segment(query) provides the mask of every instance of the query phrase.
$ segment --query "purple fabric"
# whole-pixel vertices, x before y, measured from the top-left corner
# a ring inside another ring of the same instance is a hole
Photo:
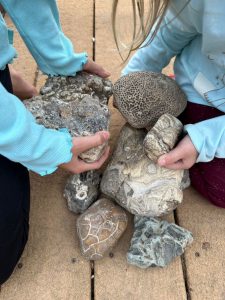
[[[190,170],[190,177],[192,185],[197,191],[210,201],[217,206],[225,208],[225,159],[215,158],[211,161],[206,163],[198,163],[193,166]],[[211,107],[193,103],[188,102],[187,106],[184,112],[179,117],[183,124],[192,124],[208,119],[224,115],[224,113],[216,109]]]

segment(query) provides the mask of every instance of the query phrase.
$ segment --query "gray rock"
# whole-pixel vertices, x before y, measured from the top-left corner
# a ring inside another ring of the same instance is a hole
[[[163,74],[151,72],[135,72],[121,77],[114,85],[113,91],[114,97],[114,104],[122,114],[127,121],[132,127],[139,128],[151,128],[156,122],[162,114],[167,113],[171,114],[176,117],[186,108],[186,96],[176,83],[174,80]]]
[[[103,198],[97,201],[82,214],[77,220],[77,227],[78,235],[80,242],[82,255],[87,259],[92,260],[98,260],[104,257],[105,253],[113,248],[125,230],[127,226],[127,218],[126,214],[123,209],[108,199]]]
[[[145,153],[143,147],[143,141],[146,135],[146,131],[142,129],[135,129],[126,124],[121,131],[117,146],[113,154],[112,158],[105,171],[101,183],[101,190],[104,194],[113,199],[133,214],[144,216],[160,216],[166,214],[176,208],[178,204],[182,202],[183,197],[183,193],[180,187],[181,181],[183,174],[183,170],[170,170],[165,168],[161,168],[148,158]]]
[[[173,116],[169,114],[163,114],[159,119],[146,136],[144,140],[144,146],[145,152],[149,158],[155,162],[157,162],[158,158],[162,155],[169,152],[169,151],[173,149],[174,146],[178,140],[178,138],[182,131],[183,127],[182,123],[176,118]]]
[[[184,251],[187,246],[192,243],[193,239],[191,232],[185,229],[174,224],[171,224],[166,221],[161,221],[154,218],[140,217],[135,216],[135,229],[134,234],[131,241],[131,245],[129,250],[127,254],[127,259],[128,263],[132,264],[141,268],[154,267],[164,267],[168,265],[172,260],[174,258],[181,255]]]
[[[82,213],[96,200],[97,200],[99,193],[99,187],[101,178],[100,174],[96,171],[89,171],[80,174],[76,174],[69,177],[64,190],[64,196],[67,200],[69,210],[70,210],[75,213]]]
[[[184,170],[184,171],[181,183],[181,189],[183,190],[189,187],[191,184],[189,173],[189,170]]]
[[[96,132],[109,129],[109,125],[110,113],[107,105],[109,97],[112,93],[112,83],[108,80],[103,79],[95,75],[92,75],[84,72],[80,72],[74,77],[49,77],[41,91],[41,95],[23,102],[35,117],[38,123],[43,125],[48,128],[60,129],[67,128],[72,136],[85,136],[94,135]],[[88,162],[92,162],[99,159],[107,144],[105,144],[82,154],[81,158]]]

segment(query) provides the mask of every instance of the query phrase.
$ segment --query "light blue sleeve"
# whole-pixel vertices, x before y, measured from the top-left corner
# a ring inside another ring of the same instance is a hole
[[[75,75],[77,71],[83,70],[83,66],[87,61],[87,53],[75,53],[72,43],[64,34],[61,29],[56,1],[54,0],[0,0],[0,2],[10,16],[27,46],[42,72],[49,75],[62,75],[66,76],[71,75]],[[80,31],[80,28],[75,29]]]
[[[218,117],[207,120],[194,124],[189,124],[184,127],[185,130],[189,135],[195,147],[199,154],[198,159],[197,157],[197,162],[207,162],[213,160],[214,157],[225,158],[225,116]]]
[[[182,50],[197,34],[195,27],[192,21],[192,8],[185,4],[188,1],[180,0],[172,0],[170,5],[157,33],[152,42],[148,46],[148,42],[151,35],[151,32],[149,38],[144,42],[142,47],[133,55],[128,64],[122,71],[122,76],[132,72],[141,71],[148,71],[161,72],[164,67],[168,65],[172,57],[179,54]]]
[[[19,162],[29,169],[41,175],[49,174],[56,170],[58,165],[70,161],[72,157],[71,149],[72,147],[72,138],[68,132],[46,129],[44,126],[36,124],[34,118],[19,99],[5,90],[5,89],[0,82],[0,154],[15,162]]]

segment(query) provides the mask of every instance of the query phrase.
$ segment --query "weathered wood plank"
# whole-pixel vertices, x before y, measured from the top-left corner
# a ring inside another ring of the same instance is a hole
[[[178,299],[176,300],[186,299],[186,294],[180,257],[173,261],[171,265],[164,269],[152,269],[142,270],[127,264],[126,259],[126,253],[129,247],[129,242],[132,235],[132,218],[131,215],[128,229],[117,245],[113,252],[113,257],[107,257],[100,261],[95,262],[95,300],[132,299],[153,299]],[[120,58],[113,40],[110,23],[111,5],[111,1],[100,0],[96,0],[96,61],[108,69],[112,74],[112,80],[115,81],[119,76],[122,68]],[[117,139],[120,129],[124,123],[123,119],[116,109],[110,106],[112,114],[111,131],[112,136],[111,141],[113,146]],[[128,19],[126,15],[127,9],[126,5],[130,1],[122,1],[124,4],[122,19],[124,20]],[[173,221],[173,216],[171,215],[168,220]]]
[[[216,207],[197,193],[193,188],[190,188],[185,191],[184,203],[177,209],[178,218],[180,225],[192,231],[194,237],[194,241],[192,245],[185,253],[185,262],[187,270],[187,274],[189,291],[192,300],[196,300],[205,299],[203,300],[214,299],[219,300],[225,299],[225,284],[224,280],[225,274],[225,257],[224,253],[225,245],[225,240],[224,236],[225,228],[225,216],[224,209]]]
[[[17,268],[8,282],[2,286],[0,297],[3,300],[28,300],[33,299],[44,300],[48,299],[52,300],[61,299],[69,300],[80,299],[90,299],[91,291],[91,276],[90,263],[81,257],[76,232],[76,217],[67,209],[66,202],[62,195],[67,173],[58,171],[57,173],[42,178],[37,175],[31,174],[31,194],[30,235],[28,243],[20,262],[24,265],[21,269]],[[93,8],[92,1],[87,0],[75,1],[77,0],[65,1],[60,0],[59,3],[63,27],[67,35],[74,41],[77,51],[87,51],[92,57],[92,36]],[[24,58],[25,50],[22,48],[20,58],[21,67],[33,64],[31,57]],[[25,68],[23,70],[26,78],[33,78],[35,68]],[[38,86],[40,86],[43,79],[39,78]],[[21,42],[16,38],[16,45]]]

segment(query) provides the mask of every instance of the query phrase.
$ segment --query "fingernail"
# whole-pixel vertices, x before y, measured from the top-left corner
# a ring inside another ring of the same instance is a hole
[[[165,158],[159,158],[158,160],[158,164],[161,166],[165,165],[166,163],[166,162]]]
[[[105,70],[104,75],[106,77],[108,77],[112,74],[110,72],[106,71]]]
[[[103,131],[99,133],[105,138],[103,139],[108,140],[110,135],[108,131]]]

